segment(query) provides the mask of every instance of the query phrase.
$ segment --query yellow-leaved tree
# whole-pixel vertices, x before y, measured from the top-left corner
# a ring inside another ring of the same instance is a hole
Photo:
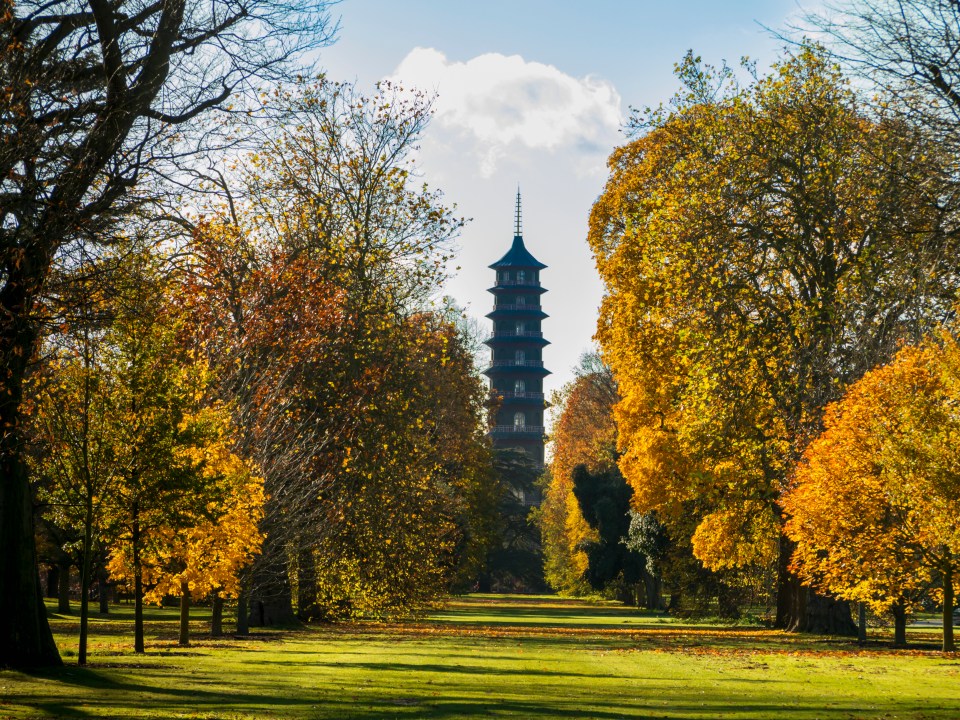
[[[263,538],[259,525],[262,519],[265,496],[262,479],[255,474],[252,465],[232,451],[232,426],[230,413],[222,407],[206,407],[187,414],[181,419],[179,442],[174,451],[179,473],[194,479],[185,485],[191,501],[179,503],[175,512],[164,514],[158,522],[144,530],[139,555],[145,601],[161,603],[167,595],[181,598],[179,645],[189,645],[189,614],[191,601],[213,597],[212,635],[222,635],[222,603],[225,598],[239,596],[239,574],[260,550]],[[129,584],[135,576],[131,544],[118,544],[107,567],[114,578]]]
[[[708,568],[764,577],[776,574],[777,626],[799,630],[853,633],[848,606],[808,591],[788,568],[792,544],[782,533],[781,493],[808,441],[820,432],[824,407],[873,366],[890,358],[903,338],[917,338],[947,315],[958,284],[952,264],[958,252],[955,237],[946,231],[939,189],[947,179],[946,160],[923,133],[894,119],[867,117],[854,90],[816,47],[804,47],[774,66],[772,72],[741,87],[728,69],[713,71],[689,55],[678,69],[687,89],[670,106],[633,120],[634,139],[611,155],[609,180],[591,215],[589,239],[606,291],[597,334],[604,357],[614,371],[622,398],[615,411],[622,454],[619,466],[634,489],[634,508],[655,511],[674,536],[688,523],[694,553]]]
[[[955,593],[960,586],[960,347],[955,336],[945,332],[918,345],[903,348],[890,363],[869,372],[827,409],[824,432],[810,444],[796,473],[795,485],[782,499],[789,517],[785,532],[797,544],[792,566],[804,580],[843,598],[868,603],[874,610],[894,612],[896,643],[905,644],[906,612],[933,596],[943,607],[943,650],[954,650],[952,619]]]
[[[103,370],[111,376],[110,441],[116,478],[112,485],[105,523],[110,549],[109,569],[113,577],[133,589],[135,652],[144,652],[143,602],[165,578],[174,577],[171,593],[182,595],[188,609],[191,584],[197,593],[221,586],[225,593],[233,592],[232,583],[222,581],[225,572],[248,562],[260,544],[257,528],[263,502],[262,482],[249,465],[230,451],[236,430],[228,407],[211,398],[215,380],[209,364],[186,343],[192,333],[182,308],[176,304],[177,277],[165,259],[155,252],[132,252],[115,279],[115,297],[111,307],[111,321],[101,340],[110,350],[110,366]],[[205,557],[201,544],[206,543],[213,554]],[[234,536],[225,541],[221,534],[232,531]]]

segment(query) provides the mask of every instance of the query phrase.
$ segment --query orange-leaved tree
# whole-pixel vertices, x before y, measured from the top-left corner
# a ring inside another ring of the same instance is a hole
[[[592,472],[608,471],[616,466],[616,429],[613,419],[613,407],[618,398],[616,384],[610,371],[594,353],[584,355],[576,372],[576,377],[550,398],[559,414],[552,432],[552,458],[542,504],[536,514],[542,537],[546,580],[554,589],[568,593],[588,592],[584,577],[589,562],[583,548],[584,543],[596,539],[596,534],[585,520],[573,491],[573,471],[579,465],[584,465]]]
[[[792,565],[804,580],[843,598],[867,603],[877,611],[894,611],[897,643],[905,643],[905,611],[918,607],[924,599],[934,597],[943,607],[943,650],[954,650],[952,619],[955,594],[960,585],[960,350],[956,336],[946,332],[901,350],[890,363],[869,372],[827,410],[824,432],[810,444],[796,473],[793,487],[781,500],[788,515],[786,534],[797,543]]]

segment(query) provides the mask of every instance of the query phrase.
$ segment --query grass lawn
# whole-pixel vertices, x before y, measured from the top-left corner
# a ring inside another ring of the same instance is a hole
[[[913,649],[893,650],[886,635],[875,635],[864,650],[847,640],[791,635],[761,629],[690,623],[649,615],[614,605],[544,597],[469,596],[420,621],[392,624],[361,623],[277,632],[258,632],[249,638],[213,641],[205,637],[202,609],[196,614],[194,646],[176,647],[176,609],[151,610],[147,618],[147,656],[132,655],[130,608],[121,607],[109,618],[92,620],[90,665],[80,669],[69,655],[63,669],[29,674],[0,670],[0,717],[27,718],[437,718],[485,717],[520,718],[960,718],[960,656],[945,656],[936,650],[939,639],[935,629],[912,632]],[[76,647],[76,618],[56,615],[53,624],[62,653]]]

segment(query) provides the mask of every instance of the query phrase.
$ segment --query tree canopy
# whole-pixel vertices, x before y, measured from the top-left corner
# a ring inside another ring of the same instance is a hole
[[[791,547],[783,538],[780,498],[794,464],[820,427],[824,407],[872,366],[889,358],[901,340],[918,338],[947,314],[957,288],[956,247],[941,193],[949,171],[940,151],[923,132],[894,118],[866,117],[853,90],[819,49],[807,47],[778,63],[770,74],[739,87],[729,70],[713,70],[689,55],[678,71],[687,88],[670,106],[633,119],[637,137],[610,158],[611,176],[591,215],[589,239],[606,289],[597,335],[623,395],[615,410],[623,454],[619,464],[634,489],[637,509],[655,509],[666,523],[695,507],[694,553],[710,568],[779,566],[778,625],[800,628],[850,628],[848,619],[822,612],[822,603],[805,595],[786,570]]]

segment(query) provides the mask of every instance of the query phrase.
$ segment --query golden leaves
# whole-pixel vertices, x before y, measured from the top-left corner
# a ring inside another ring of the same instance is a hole
[[[955,337],[945,332],[917,346],[904,347],[889,364],[872,370],[850,388],[841,400],[827,408],[824,432],[810,444],[796,473],[794,486],[782,500],[789,517],[785,532],[798,544],[793,563],[802,578],[842,597],[867,602],[879,611],[901,602],[908,608],[929,596],[936,573],[953,568],[954,579],[960,566],[960,451],[956,441],[960,434],[960,348]]]

